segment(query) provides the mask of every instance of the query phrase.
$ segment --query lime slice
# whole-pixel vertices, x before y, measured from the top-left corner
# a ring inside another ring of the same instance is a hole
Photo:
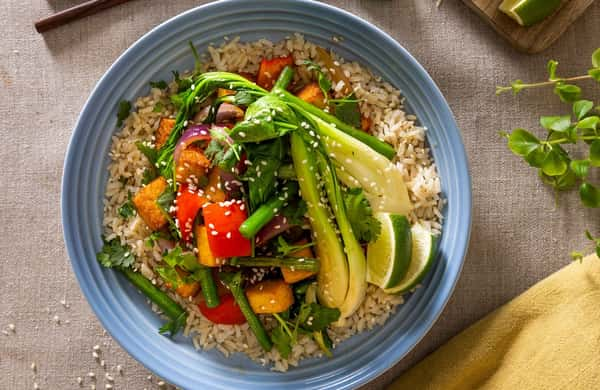
[[[412,242],[412,252],[410,265],[403,279],[397,284],[392,287],[385,289],[385,292],[390,294],[403,293],[410,291],[424,278],[434,262],[435,258],[435,252],[437,241],[437,237],[433,236],[430,232],[421,225],[419,224],[413,226],[411,230]]]
[[[529,26],[539,22],[551,14],[561,6],[561,0],[505,0],[499,5],[499,10],[503,12],[513,19],[522,26]]]
[[[382,288],[386,288],[394,286],[400,282],[406,273],[411,260],[411,248],[412,244],[410,224],[408,220],[405,216],[385,213],[378,213],[373,216],[381,222],[381,232],[377,240],[369,244],[367,250],[367,282],[374,284]]]

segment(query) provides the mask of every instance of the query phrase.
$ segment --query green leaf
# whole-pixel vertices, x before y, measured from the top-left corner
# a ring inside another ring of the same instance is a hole
[[[554,176],[554,182],[553,186],[557,191],[562,191],[570,189],[574,187],[577,181],[577,177],[573,171],[568,168],[565,173],[559,176]]]
[[[150,168],[146,168],[143,172],[142,177],[142,184],[147,185],[158,177],[158,173],[154,166]]]
[[[171,288],[176,289],[180,286],[179,285],[185,283],[174,268],[170,266],[158,266],[153,269],[160,277],[164,282],[170,284]]]
[[[572,160],[570,163],[570,168],[574,173],[577,177],[583,178],[587,177],[589,171],[590,161],[588,160]]]
[[[571,118],[568,114],[564,116],[544,116],[540,117],[540,123],[542,127],[548,130],[551,130],[559,132],[563,132],[567,130],[571,124]]]
[[[579,100],[573,103],[573,112],[576,118],[579,120],[583,119],[589,111],[591,111],[593,107],[593,102],[588,100]]]
[[[584,256],[582,252],[576,251],[572,251],[570,255],[573,261],[580,261],[582,260]]]
[[[271,339],[276,348],[284,359],[289,357],[292,351],[292,339],[289,334],[285,331],[281,325],[274,328],[271,332]]]
[[[596,167],[600,167],[600,139],[595,139],[592,143],[590,147],[590,159],[591,165]]]
[[[580,99],[581,93],[581,88],[575,85],[559,83],[555,85],[554,93],[558,95],[561,100],[566,103],[570,103]]]
[[[547,152],[545,148],[541,145],[538,146],[538,147],[533,150],[525,156],[525,160],[529,165],[533,167],[539,168],[541,167],[543,162],[546,157]]]
[[[576,126],[577,128],[586,129],[590,129],[595,130],[600,122],[600,117],[596,116],[590,116],[588,117],[583,119],[578,122]]]
[[[553,60],[549,60],[547,64],[547,69],[549,77],[548,78],[551,82],[559,78],[556,76],[556,72],[558,64],[559,64],[557,61]]]
[[[510,135],[508,139],[508,146],[511,150],[514,153],[521,156],[526,156],[538,147],[540,143],[539,139],[529,132],[523,129],[515,129]]]
[[[160,101],[156,103],[153,109],[154,114],[155,113],[159,113],[163,111],[164,110],[164,106]]]
[[[223,128],[217,127],[213,127],[210,131],[211,135],[211,139],[205,151],[206,157],[211,161],[214,166],[218,166],[229,173],[235,165],[240,161],[241,145],[232,143],[228,135]]]
[[[290,201],[289,205],[284,207],[281,212],[282,215],[287,218],[288,223],[294,225],[302,225],[305,220],[305,215],[307,212],[307,204],[303,199],[299,198],[298,200],[294,201]]]
[[[154,147],[150,146],[147,142],[143,141],[137,141],[135,144],[137,148],[149,161],[153,168],[154,168],[158,158],[158,152]]]
[[[244,120],[235,125],[229,135],[236,143],[253,143],[278,138],[298,128],[298,121],[295,114],[288,105],[273,95],[267,95],[260,98],[248,106]]]
[[[150,86],[153,88],[157,88],[162,90],[167,88],[168,87],[168,83],[166,81],[162,80],[158,81],[152,81],[150,82]]]
[[[122,218],[127,219],[135,215],[136,211],[135,207],[132,201],[132,195],[130,191],[128,194],[128,200],[118,209],[118,213]]]
[[[373,217],[373,213],[369,202],[364,196],[362,188],[353,188],[343,193],[344,202],[348,219],[351,225],[352,231],[358,241],[369,242],[375,241],[379,235],[381,230],[381,224],[377,219]]]
[[[338,320],[340,315],[340,311],[336,308],[330,308],[320,305],[316,303],[310,303],[310,313],[306,315],[306,319],[301,326],[305,329],[311,331],[319,331],[324,330],[332,323]]]
[[[543,160],[541,168],[544,174],[551,176],[556,176],[563,175],[566,171],[568,167],[567,163],[562,155],[558,152],[556,148],[552,148],[546,155],[545,159]]]
[[[595,240],[590,231],[588,230],[586,230],[585,233],[586,238],[591,241],[595,241]]]
[[[592,63],[593,67],[598,68],[600,68],[600,48],[599,48],[595,50],[592,55]]]
[[[600,207],[600,191],[590,183],[584,182],[586,183],[581,184],[579,191],[581,200],[584,206],[591,208],[596,208]]]
[[[600,257],[600,244],[597,244],[595,248],[595,252],[597,257]]]
[[[361,116],[358,102],[355,97],[354,93],[352,93],[342,100],[338,102],[334,102],[333,104],[335,108],[335,116],[343,122],[348,124],[356,128],[360,128],[361,124]]]
[[[248,182],[248,196],[251,210],[256,210],[261,204],[265,203],[274,192],[276,187],[277,178],[275,174],[280,167],[284,154],[283,138],[276,138],[274,140],[257,144],[246,144],[247,159],[251,165],[249,165],[242,178]]]
[[[316,72],[318,84],[320,89],[323,94],[327,99],[327,97],[332,85],[331,81],[328,79],[322,71],[320,66],[312,61],[308,60],[304,60],[304,65],[307,65],[307,70]]]
[[[126,100],[121,100],[119,103],[118,107],[117,120],[117,127],[121,127],[122,126],[124,121],[129,115],[131,108],[132,107],[130,102]]]
[[[280,235],[277,239],[277,245],[276,249],[278,254],[283,257],[286,257],[292,253],[299,251],[306,248],[310,248],[316,244],[314,242],[310,242],[306,244],[300,245],[292,245],[288,244],[286,240]]]
[[[167,335],[172,336],[176,334],[180,329],[184,327],[187,320],[187,314],[184,310],[177,318],[166,323],[161,327],[159,329],[159,333],[162,335]]]
[[[600,68],[594,68],[589,70],[588,69],[588,74],[595,80],[599,82],[600,82]]]
[[[98,261],[105,267],[111,268],[112,267],[130,267],[135,262],[135,258],[132,253],[130,247],[121,243],[119,238],[115,238],[109,241],[105,241],[102,249],[96,256]]]

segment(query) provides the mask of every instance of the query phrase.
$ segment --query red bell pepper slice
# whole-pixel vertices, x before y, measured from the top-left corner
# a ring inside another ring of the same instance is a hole
[[[293,66],[294,61],[292,56],[288,54],[288,56],[269,59],[264,58],[259,65],[259,69],[256,84],[270,91],[275,82],[278,78],[283,69],[287,66]]]
[[[231,294],[227,294],[220,297],[220,301],[219,305],[213,308],[207,307],[205,302],[201,301],[198,305],[201,313],[209,320],[214,323],[231,325],[238,324],[242,324],[246,322],[246,319],[236,302]]]
[[[239,256],[250,256],[252,251],[251,246],[251,241],[242,236],[239,230],[240,225],[247,219],[247,214],[244,203],[238,200],[232,200],[224,202],[207,204],[203,208],[204,223],[208,231],[208,243],[213,256],[221,258],[225,258]]]
[[[207,203],[207,199],[197,191],[192,191],[189,186],[186,184],[180,187],[176,199],[176,217],[182,236],[182,240],[185,242],[190,242],[192,237],[194,219],[203,205]]]

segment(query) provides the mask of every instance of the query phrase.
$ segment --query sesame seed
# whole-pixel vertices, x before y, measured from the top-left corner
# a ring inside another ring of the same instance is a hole
[[[218,231],[214,230],[212,232],[211,230],[211,235],[216,236],[218,235]]]
[[[31,370],[35,373],[37,371],[37,367],[35,362],[32,362],[31,365]]]
[[[92,354],[94,359],[98,360],[99,359],[99,355],[98,353],[94,351]]]
[[[231,239],[232,233],[231,232],[227,232],[226,237],[227,239]]]
[[[12,324],[9,324],[8,326],[11,332],[12,331],[14,333],[16,328],[14,324],[10,323]]]

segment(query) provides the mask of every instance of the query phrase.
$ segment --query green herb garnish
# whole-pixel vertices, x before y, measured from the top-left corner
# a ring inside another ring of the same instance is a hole
[[[121,127],[126,118],[129,116],[129,113],[132,107],[130,102],[126,100],[121,100],[118,105],[117,122],[117,127]]]

